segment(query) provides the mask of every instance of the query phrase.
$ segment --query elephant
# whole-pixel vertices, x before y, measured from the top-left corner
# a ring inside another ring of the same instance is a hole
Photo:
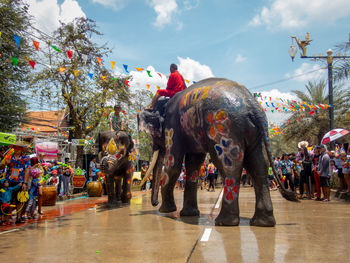
[[[101,171],[106,174],[106,180],[108,199],[108,206],[124,204],[129,204],[132,196],[131,191],[131,186],[133,171],[133,162],[131,154],[134,146],[131,136],[121,130],[119,133],[111,132],[104,132],[99,134],[99,143],[104,155],[100,160]],[[113,144],[114,142],[114,148],[113,153],[108,153],[109,144],[107,147],[107,141]],[[123,179],[123,186],[121,183]],[[115,141],[111,141],[112,138]]]
[[[199,216],[197,201],[197,183],[200,167],[208,153],[223,178],[223,195],[221,209],[215,220],[215,225],[230,226],[235,226],[239,224],[239,206],[238,202],[241,174],[244,167],[253,178],[256,198],[255,212],[250,221],[251,226],[272,226],[276,224],[268,185],[267,172],[269,164],[274,169],[268,143],[268,125],[265,112],[249,91],[243,85],[227,79],[219,78],[209,78],[196,83],[176,94],[161,108],[155,107],[154,112],[142,111],[138,116],[139,130],[148,131],[153,137],[153,158],[149,169],[153,171],[151,200],[153,207],[158,205],[158,194],[160,186],[160,176],[163,164],[166,165],[161,189],[162,201],[159,211],[164,213],[176,211],[173,191],[184,160],[186,171],[186,181],[184,193],[183,206],[179,216]],[[295,193],[286,190],[276,175],[280,187],[280,191],[283,197],[291,201],[297,201]]]

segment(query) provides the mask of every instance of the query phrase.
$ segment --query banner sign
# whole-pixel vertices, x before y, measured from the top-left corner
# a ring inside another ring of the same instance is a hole
[[[0,144],[5,144],[10,145],[16,143],[16,136],[15,134],[11,134],[5,133],[0,132]]]
[[[75,146],[85,146],[85,139],[72,139],[72,145]]]

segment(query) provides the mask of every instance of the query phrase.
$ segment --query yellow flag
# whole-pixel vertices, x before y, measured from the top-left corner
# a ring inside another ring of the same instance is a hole
[[[60,73],[64,72],[66,69],[67,68],[61,67],[60,66],[59,71]]]
[[[160,86],[157,86],[157,90],[161,89],[160,88]]]
[[[79,71],[80,70],[74,70],[74,73],[75,77],[76,77]]]
[[[112,70],[113,70],[115,65],[115,61],[110,61]]]
[[[150,88],[150,84],[147,84],[146,86],[148,91]]]
[[[106,76],[101,75],[102,80],[105,81],[106,81]]]
[[[136,70],[139,71],[143,71],[145,69],[143,68],[137,68],[136,66]]]
[[[1,36],[1,31],[0,33],[0,38]]]
[[[189,84],[190,83],[188,79],[187,81],[185,78],[186,83]]]

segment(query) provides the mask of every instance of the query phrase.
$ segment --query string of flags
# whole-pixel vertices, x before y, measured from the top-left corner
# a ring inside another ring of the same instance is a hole
[[[146,70],[141,67],[134,67],[139,72],[146,71],[148,78],[154,78],[154,74],[150,70]],[[13,35],[13,39],[18,49],[21,42],[21,36]],[[17,66],[19,61],[19,57],[15,57],[11,56],[11,61],[15,69]],[[74,54],[74,50],[66,49],[66,54],[69,60],[71,60]],[[34,70],[37,63],[37,61],[26,59],[33,70]],[[49,45],[53,50],[59,53],[63,53],[63,50],[58,47],[54,45]],[[40,42],[33,40],[33,45],[35,49],[39,52]],[[122,64],[124,70],[126,74],[130,74],[130,70],[129,65]],[[59,65],[58,72],[61,74],[70,68],[67,68]],[[100,66],[105,67],[103,63],[103,58],[96,57],[97,62]],[[112,72],[115,69],[116,61],[111,60],[110,63]],[[91,80],[94,76],[94,72],[88,72],[87,74]],[[76,78],[80,71],[80,70],[74,70],[74,75]],[[107,81],[107,76],[102,75],[100,76],[103,81]],[[162,79],[164,75],[158,72],[154,72]],[[130,84],[128,80],[125,80],[125,84],[130,88]],[[149,90],[151,86],[150,84],[146,84],[146,88]],[[186,83],[190,85],[191,81],[185,79]],[[38,63],[44,65],[51,68],[51,66],[42,63]],[[85,58],[85,65],[87,62],[87,58]],[[116,80],[118,78],[113,77],[113,80]],[[160,89],[160,86],[156,86],[157,89]],[[192,83],[197,83],[193,80]],[[2,36],[0,31],[0,38]]]
[[[265,111],[271,111],[272,113],[276,112],[280,113],[285,112],[291,112],[302,111],[307,112],[311,115],[315,114],[318,110],[325,110],[333,106],[326,104],[314,103],[310,102],[300,101],[278,98],[269,97],[265,96],[264,97],[259,93],[254,93],[254,96]]]

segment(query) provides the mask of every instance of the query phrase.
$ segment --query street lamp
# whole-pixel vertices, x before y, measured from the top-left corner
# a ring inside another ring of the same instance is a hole
[[[327,56],[306,56],[306,46],[310,44],[311,41],[309,37],[309,33],[307,33],[305,39],[306,40],[300,40],[295,36],[291,36],[292,40],[292,44],[289,49],[288,52],[292,59],[293,62],[297,51],[296,47],[293,44],[293,39],[295,39],[301,51],[302,51],[301,58],[304,58],[316,60],[326,59],[327,61],[328,74],[329,102],[330,107],[329,110],[330,126],[330,130],[334,129],[334,118],[333,95],[333,59],[349,59],[350,57],[350,56],[340,56],[342,55],[333,56],[333,52],[330,48],[327,52]],[[335,148],[334,147],[334,143],[331,143],[331,149]]]

